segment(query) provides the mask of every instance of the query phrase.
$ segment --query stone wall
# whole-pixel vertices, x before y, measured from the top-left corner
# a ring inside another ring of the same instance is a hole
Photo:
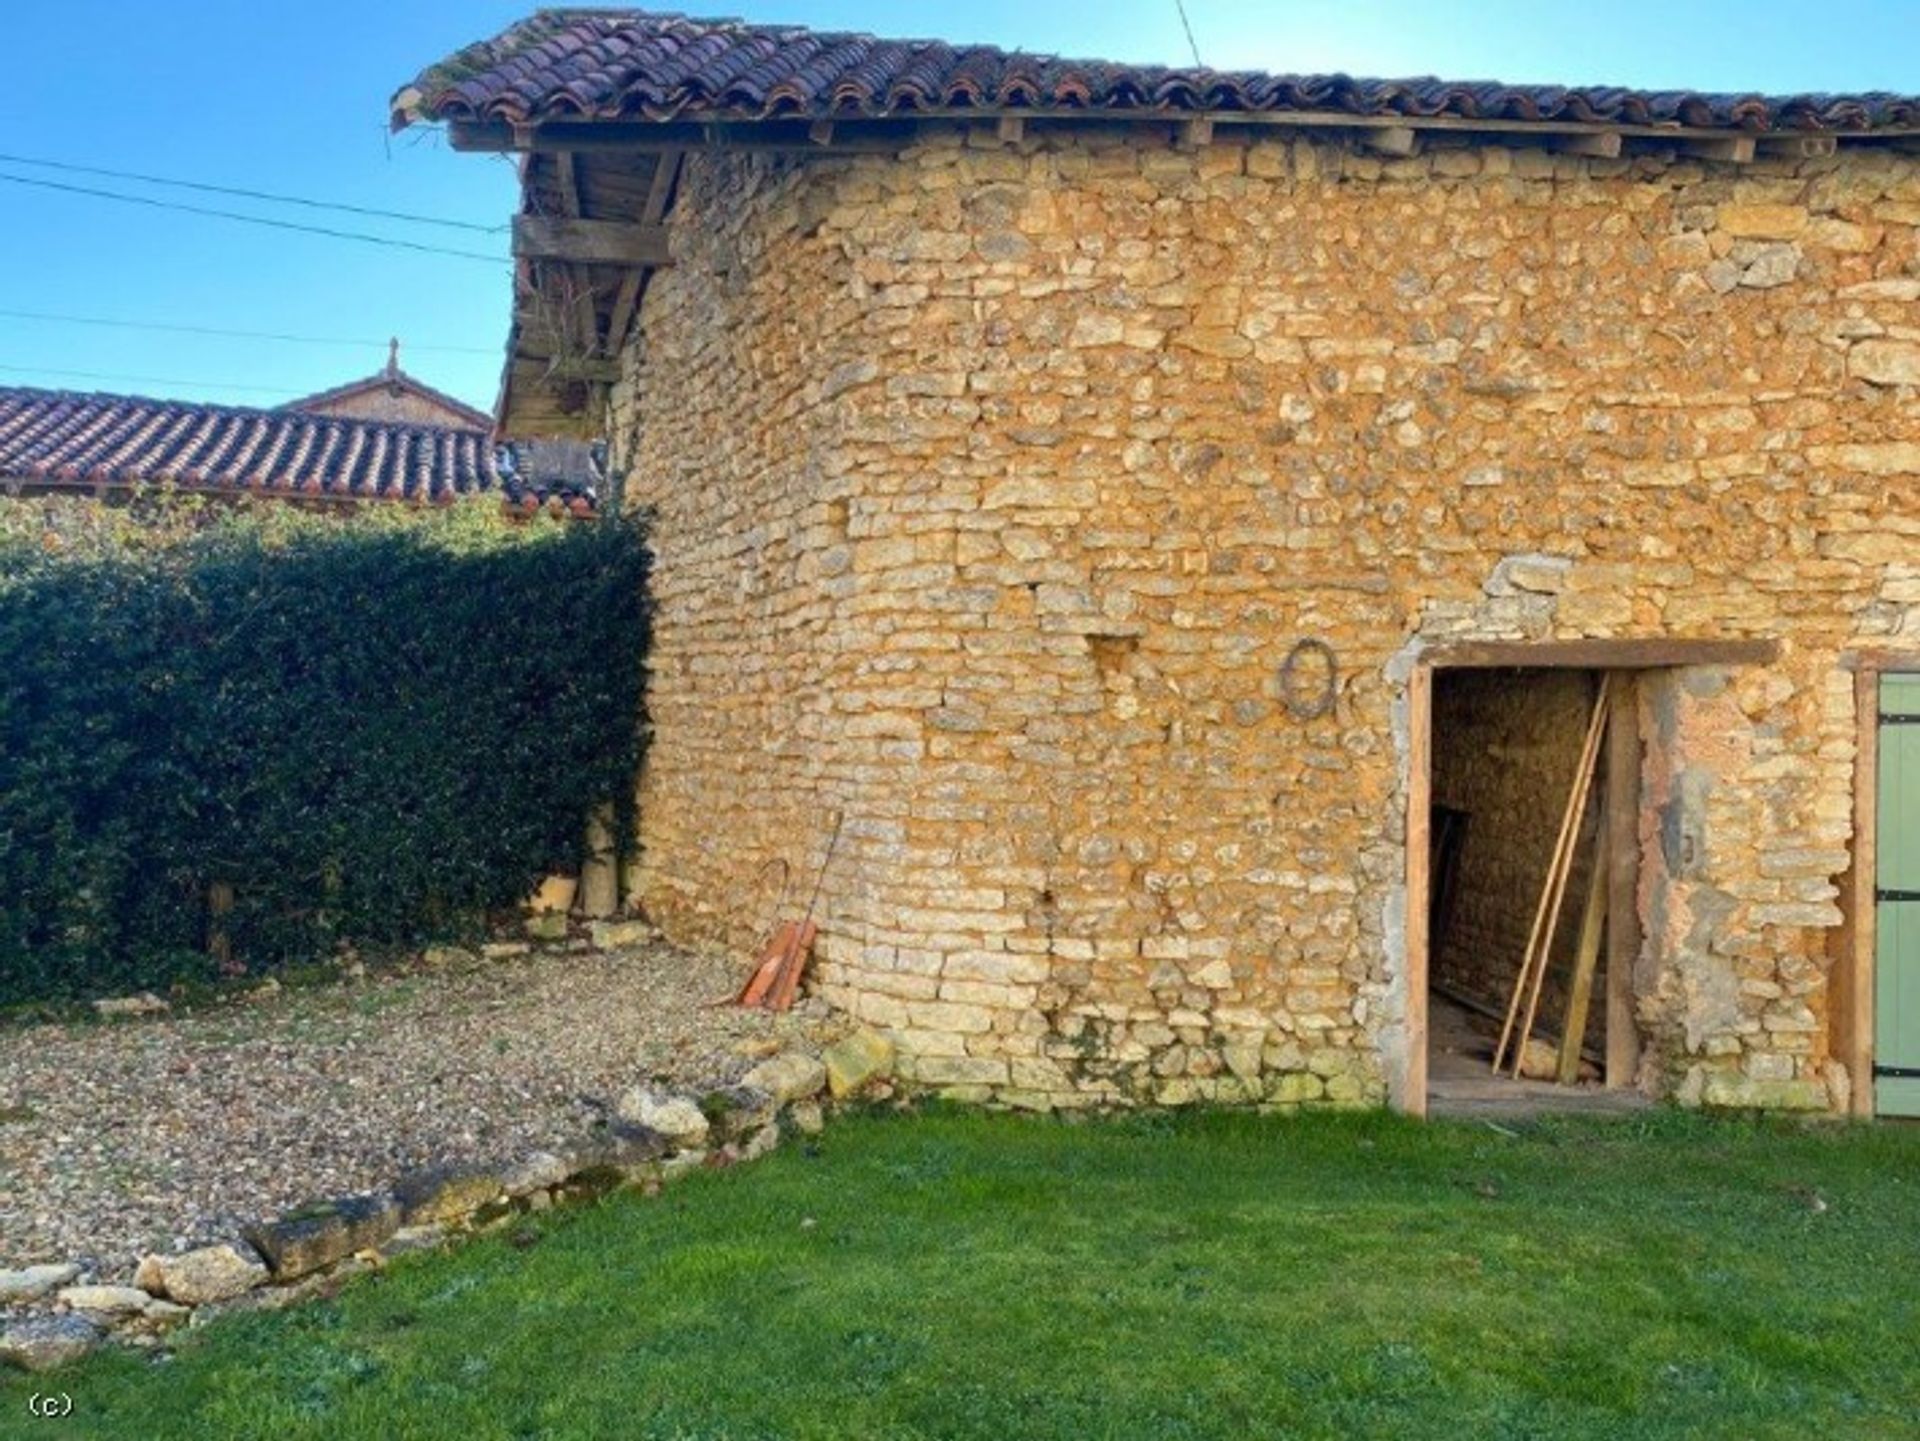
[[[475,429],[474,419],[415,391],[399,386],[380,386],[346,393],[320,404],[300,407],[309,413],[361,420],[460,429]]]
[[[1596,677],[1585,671],[1447,670],[1436,678],[1432,717],[1432,798],[1467,815],[1454,894],[1444,930],[1431,933],[1434,985],[1504,1014],[1526,951],[1594,703]],[[1566,1008],[1584,901],[1591,881],[1596,829],[1606,779],[1603,753],[1568,880],[1538,1012],[1541,1031],[1555,1034]],[[1604,1048],[1605,951],[1596,974],[1585,1038],[1596,1050]]]
[[[1442,138],[1422,156],[1386,161],[1325,140],[1252,139],[1225,126],[1196,151],[1151,130],[1033,134],[1015,146],[957,128],[894,157],[694,157],[672,220],[675,265],[653,279],[615,398],[614,433],[630,496],[657,509],[658,609],[638,896],[673,937],[750,944],[771,923],[783,869],[804,897],[837,810],[846,830],[825,887],[819,984],[829,999],[898,1039],[906,1076],[963,1095],[1041,1106],[1144,1099],[1375,1103],[1400,1084],[1407,1051],[1403,868],[1408,679],[1425,647],[1462,639],[1777,637],[1778,665],[1650,681],[1639,994],[1647,1086],[1690,1099],[1812,1104],[1845,1081],[1828,1065],[1823,966],[1849,834],[1854,717],[1841,650],[1920,634],[1919,159],[1847,148],[1828,160],[1722,165],[1658,154],[1607,161]],[[1331,710],[1308,719],[1283,703],[1279,665],[1308,636],[1334,648]]]

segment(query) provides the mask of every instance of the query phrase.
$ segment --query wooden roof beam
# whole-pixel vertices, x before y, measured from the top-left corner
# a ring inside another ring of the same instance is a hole
[[[641,154],[714,146],[769,152],[824,155],[845,152],[893,153],[910,140],[915,121],[880,121],[862,132],[852,133],[840,122],[775,121],[748,123],[714,122],[553,122],[531,128],[455,121],[448,126],[449,143],[456,151],[490,153],[572,151],[617,151]]]
[[[1759,153],[1768,157],[1796,159],[1824,158],[1835,154],[1838,147],[1836,138],[1832,135],[1788,135],[1757,137],[1756,143]]]
[[[512,247],[515,257],[563,261],[579,264],[652,267],[671,265],[665,226],[606,220],[590,220],[567,217],[522,215],[514,217]]]
[[[1608,159],[1618,158],[1622,152],[1623,141],[1620,132],[1610,130],[1562,135],[1555,139],[1554,148],[1562,153]]]
[[[579,344],[589,351],[598,351],[602,344],[596,299],[590,279],[583,270],[570,269],[570,283],[575,292],[571,307],[572,315],[570,323]],[[560,201],[564,215],[575,220],[585,218],[584,190],[574,151],[560,151],[553,155]]]
[[[1214,127],[1212,119],[1206,115],[1197,118],[1181,122],[1178,128],[1176,142],[1177,146],[1184,150],[1196,150],[1207,147],[1213,142]]]
[[[1750,164],[1756,156],[1756,141],[1751,136],[1735,136],[1680,141],[1679,148],[1682,153],[1697,158],[1735,164]]]
[[[815,122],[804,119],[755,120],[744,117],[699,121],[560,121],[518,126],[494,122],[454,121],[446,129],[455,150],[490,152],[574,150],[608,150],[644,153],[708,146],[798,154],[893,153],[929,124],[1021,120],[1023,135],[1036,126],[1187,124],[1203,120],[1213,125],[1289,130],[1310,129],[1472,133],[1508,145],[1559,145],[1572,153],[1603,154],[1614,137],[1672,143],[1730,139],[1753,139],[1763,154],[1774,141],[1788,147],[1804,141],[1841,143],[1856,144],[1920,139],[1920,129],[1887,129],[1831,134],[1784,132],[1757,135],[1733,129],[1702,129],[1666,124],[1524,121],[1453,116],[1361,116],[1331,111],[1243,112],[1227,111],[1189,112],[1143,109],[1094,111],[925,111],[886,117],[834,118],[826,144],[816,137]]]
[[[1369,129],[1362,135],[1362,143],[1369,149],[1379,154],[1394,157],[1409,157],[1419,153],[1421,139],[1411,126],[1395,125]]]

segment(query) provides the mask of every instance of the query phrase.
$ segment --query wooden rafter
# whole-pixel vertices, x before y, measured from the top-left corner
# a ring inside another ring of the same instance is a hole
[[[591,276],[584,267],[568,265],[566,269],[567,284],[572,293],[569,322],[578,348],[588,354],[598,353],[602,346],[594,288]],[[554,157],[559,197],[563,212],[569,219],[578,220],[585,216],[584,199],[578,165],[573,151],[560,151]]]

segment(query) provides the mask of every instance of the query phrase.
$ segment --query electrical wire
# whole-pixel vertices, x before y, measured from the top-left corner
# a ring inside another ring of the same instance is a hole
[[[163,177],[33,157],[0,153],[0,163],[31,166],[69,173],[95,176],[263,201],[443,227],[485,234],[497,234],[509,228],[503,224],[489,225],[339,202],[322,201],[274,192]]]
[[[0,364],[0,372],[30,375],[46,375],[104,381],[232,390],[295,396],[307,393],[297,389],[236,382],[212,381],[134,374]]]
[[[506,266],[506,257],[461,250],[406,240],[264,217],[119,192],[0,172],[0,181],[44,189],[107,199],[153,208],[237,221],[254,225],[379,245],[416,252],[461,258]]]
[[[0,318],[6,318],[223,338],[249,339],[325,346],[380,348],[389,344],[384,340],[313,336],[287,333],[144,321],[7,308],[0,308]],[[499,348],[422,343],[409,340],[404,347],[410,351],[451,354],[498,356]]]
[[[1174,0],[1176,8],[1197,68],[1205,68],[1187,12],[1184,0]]]

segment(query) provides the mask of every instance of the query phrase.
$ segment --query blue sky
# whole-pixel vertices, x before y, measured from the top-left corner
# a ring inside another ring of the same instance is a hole
[[[513,170],[502,158],[451,154],[433,135],[386,136],[385,100],[424,63],[501,28],[534,6],[521,0],[65,0],[8,6],[6,80],[0,87],[0,153],[308,196],[500,226],[514,205]],[[149,332],[0,315],[0,381],[270,405],[377,369],[389,334],[402,337],[407,368],[484,409],[494,399],[509,291],[505,264],[413,253],[156,210],[0,181],[0,309],[372,341],[326,346]],[[1186,0],[1204,61],[1222,67],[1770,91],[1883,89],[1920,93],[1920,0],[1852,0],[1819,8],[1777,0],[1483,0],[1476,4],[1408,0]],[[1173,0],[715,0],[677,0],[664,8],[1134,60],[1180,62],[1189,55]],[[0,160],[0,172],[235,209],[505,256],[505,235],[407,226],[164,190]]]

